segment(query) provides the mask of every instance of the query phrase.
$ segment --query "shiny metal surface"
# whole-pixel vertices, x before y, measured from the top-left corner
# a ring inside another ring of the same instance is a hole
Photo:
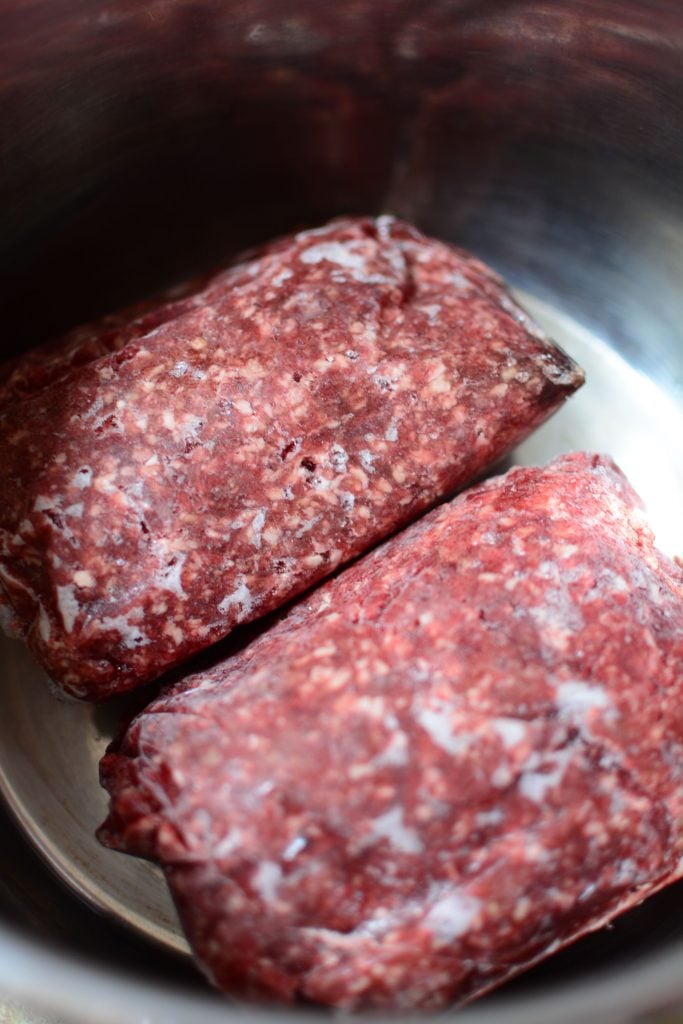
[[[152,941],[177,952],[189,954],[161,871],[150,863],[117,854],[99,845],[94,833],[106,815],[107,799],[98,782],[98,763],[121,718],[122,701],[117,706],[102,708],[57,698],[45,676],[35,664],[22,643],[1,638],[0,653],[5,671],[2,721],[0,725],[0,792],[16,819],[53,870],[71,890],[102,913],[116,918]]]
[[[204,267],[263,237],[339,213],[389,209],[478,252],[542,305],[535,311],[590,371],[586,390],[522,452],[526,460],[586,443],[613,451],[642,490],[664,546],[676,552],[681,508],[683,373],[683,11],[677,0],[644,3],[633,0],[351,0],[342,6],[290,0],[114,0],[96,5],[87,0],[0,0],[0,265],[3,277],[0,345],[8,352]],[[235,1021],[246,1014],[204,999],[201,982],[174,958],[88,910],[57,885],[6,822],[0,858],[0,988],[77,1021]],[[483,1023],[654,1020],[665,1007],[683,1004],[683,889],[663,892],[613,928],[577,945],[461,1015]],[[6,714],[0,730],[0,761],[12,791],[43,835],[59,821],[35,794],[59,791],[59,776],[91,771],[98,733],[64,733],[47,700],[34,715],[10,657],[0,652]],[[73,805],[82,819],[66,853],[86,881],[94,876],[86,838],[93,812],[86,799]],[[99,879],[130,898],[136,891],[103,868]],[[183,997],[169,990],[183,980]]]

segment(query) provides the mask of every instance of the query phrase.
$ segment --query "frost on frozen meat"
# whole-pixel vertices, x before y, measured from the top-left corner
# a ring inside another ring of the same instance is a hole
[[[289,1001],[298,997],[347,1008],[433,1009],[473,997],[619,913],[683,873],[683,570],[655,550],[635,495],[609,458],[575,453],[540,469],[518,469],[473,489],[424,518],[320,588],[236,657],[189,677],[151,704],[102,761],[102,781],[111,794],[111,813],[99,835],[109,845],[161,863],[192,946],[208,976],[229,993]]]

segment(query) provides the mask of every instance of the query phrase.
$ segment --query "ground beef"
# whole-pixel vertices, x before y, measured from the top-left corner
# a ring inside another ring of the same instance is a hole
[[[300,997],[342,1007],[434,1008],[473,997],[616,915],[683,873],[683,570],[655,550],[636,496],[609,458],[580,453],[561,457],[543,469],[517,469],[473,489],[438,509],[317,590],[239,654],[178,684],[148,707],[102,761],[102,781],[111,794],[111,813],[99,836],[108,845],[161,863],[195,954],[210,978],[228,993],[287,1001]]]
[[[154,330],[140,328],[153,313],[119,319],[103,353],[101,328],[83,332],[85,351],[71,337],[62,363],[53,348],[49,383],[32,375],[33,363],[13,367],[10,379],[32,393],[0,408],[0,580],[17,628],[52,678],[75,697],[102,698],[137,685],[282,603],[472,479],[545,419],[582,381],[581,371],[530,322],[495,275],[471,256],[428,238],[392,217],[348,219],[277,241],[159,313]]]

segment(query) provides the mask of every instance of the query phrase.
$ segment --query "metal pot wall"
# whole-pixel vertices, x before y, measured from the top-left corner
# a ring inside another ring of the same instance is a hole
[[[683,399],[683,9],[678,1],[596,0],[351,0],[337,6],[309,0],[108,0],[6,0],[0,3],[0,230],[2,355],[11,353],[73,324],[187,276],[271,235],[342,213],[389,210],[476,251],[517,285],[594,330],[679,404]],[[90,910],[61,887],[4,817],[0,880],[0,989],[69,1022],[208,1022],[245,1020],[248,1015],[210,997],[195,971]],[[668,889],[608,930],[590,937],[463,1013],[461,1020],[492,1024],[653,1020],[683,999],[683,887]],[[283,1014],[254,1010],[254,1019],[274,1024]],[[662,445],[683,445],[681,437],[661,437]]]

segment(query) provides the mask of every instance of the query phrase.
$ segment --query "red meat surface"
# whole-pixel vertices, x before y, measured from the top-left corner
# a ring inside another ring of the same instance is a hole
[[[111,812],[99,835],[108,846],[152,859],[162,866],[196,958],[215,984],[231,994],[289,1001],[301,997],[344,1008],[432,1009],[470,999],[619,913],[683,874],[683,570],[656,550],[632,488],[609,458],[582,453],[560,457],[545,468],[517,469],[472,489],[424,518],[306,598],[242,652],[207,671],[190,676],[149,705],[102,761],[102,780],[111,795]]]
[[[149,309],[118,318],[111,335],[99,325],[67,340],[63,358],[52,348],[46,380],[35,373],[38,357],[13,366],[7,385],[29,390],[27,397],[0,406],[0,585],[12,609],[13,623],[52,678],[75,697],[100,698],[132,688],[228,634],[234,626],[272,610],[474,478],[543,421],[582,381],[581,371],[530,322],[494,274],[472,257],[389,217],[347,219],[277,241],[154,315]]]

